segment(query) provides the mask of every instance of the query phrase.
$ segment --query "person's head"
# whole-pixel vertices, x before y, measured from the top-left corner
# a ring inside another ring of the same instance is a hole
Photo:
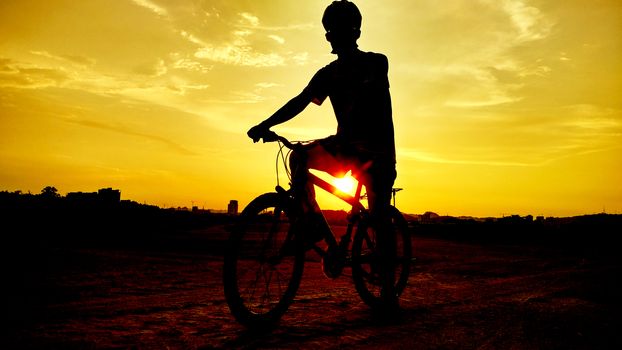
[[[362,19],[361,13],[355,4],[346,0],[341,0],[337,1],[333,1],[326,9],[321,20],[326,31],[326,38],[330,43],[333,50],[332,53],[337,54],[344,51],[353,49],[357,47],[356,41],[360,36],[360,31]]]

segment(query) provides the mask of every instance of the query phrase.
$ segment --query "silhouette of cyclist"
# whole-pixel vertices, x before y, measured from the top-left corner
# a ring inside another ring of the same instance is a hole
[[[293,179],[299,171],[306,173],[309,168],[324,171],[336,176],[343,175],[350,169],[366,187],[372,223],[377,229],[379,238],[386,238],[378,245],[386,245],[387,249],[378,248],[390,253],[385,257],[389,271],[395,248],[395,235],[391,228],[389,212],[392,187],[396,176],[396,163],[394,133],[388,77],[388,59],[382,54],[358,50],[357,40],[360,36],[362,17],[356,5],[346,0],[332,2],[324,12],[322,22],[326,32],[325,36],[332,48],[332,53],[337,55],[337,59],[319,70],[300,94],[293,98],[271,116],[248,131],[248,136],[256,142],[268,134],[270,128],[294,118],[312,102],[320,106],[328,96],[330,100],[338,123],[336,134],[313,142],[305,146],[305,152],[293,152],[290,158],[290,167],[294,173]],[[387,272],[387,287],[383,294],[388,306],[397,306],[397,297],[392,289],[394,276]],[[312,207],[307,210],[319,211],[312,186],[302,186]]]

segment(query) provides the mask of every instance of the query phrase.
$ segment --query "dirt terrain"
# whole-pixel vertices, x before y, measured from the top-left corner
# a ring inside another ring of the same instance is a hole
[[[123,349],[293,348],[300,349],[339,348],[377,349],[622,349],[620,294],[622,270],[619,257],[590,249],[559,249],[526,244],[482,244],[415,236],[413,243],[416,260],[408,286],[401,300],[403,314],[390,321],[375,320],[355,292],[351,279],[346,276],[333,280],[325,279],[312,253],[297,298],[276,329],[269,333],[255,334],[238,325],[230,315],[224,299],[221,283],[222,230],[215,228],[172,239],[156,248],[134,247],[70,247],[59,245],[43,245],[13,264],[23,268],[15,278],[23,285],[9,289],[6,308],[10,323],[3,337],[2,348]]]

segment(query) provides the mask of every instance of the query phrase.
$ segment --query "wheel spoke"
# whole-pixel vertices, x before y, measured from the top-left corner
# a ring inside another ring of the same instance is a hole
[[[378,249],[378,239],[375,230],[366,226],[365,223],[361,223],[353,240],[352,257],[352,275],[357,291],[363,300],[365,302],[372,307],[382,307],[384,300],[381,293],[384,284],[387,279],[383,278],[383,270],[387,267],[380,260],[384,254],[379,254]],[[395,254],[391,269],[395,271],[394,286],[392,289],[400,296],[407,282],[410,268],[411,258],[410,235],[405,221],[396,209],[391,220],[396,239],[395,246],[397,250]]]
[[[240,218],[241,222],[231,239],[231,244],[225,254],[225,265],[223,271],[225,286],[225,295],[231,311],[237,320],[248,325],[265,325],[278,319],[291,303],[300,282],[304,261],[304,252],[296,248],[290,228],[290,221],[286,207],[279,205],[281,198],[274,193],[258,197],[245,208]],[[288,241],[292,249],[286,249],[282,246]]]

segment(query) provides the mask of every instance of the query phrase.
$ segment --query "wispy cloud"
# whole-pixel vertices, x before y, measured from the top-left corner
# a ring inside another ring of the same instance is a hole
[[[519,101],[522,97],[515,96],[512,91],[521,86],[514,84],[502,84],[489,67],[481,68],[465,65],[461,67],[457,65],[453,67],[447,67],[444,71],[445,79],[452,79],[453,75],[456,86],[455,95],[447,98],[445,106],[466,108],[491,106],[509,103]]]
[[[285,59],[280,55],[276,53],[268,53],[268,54],[253,52],[246,46],[235,44],[229,44],[227,45],[215,47],[211,45],[200,49],[195,53],[195,57],[202,59],[209,59],[209,60],[226,64],[245,66],[266,67],[280,66],[285,63]]]
[[[137,5],[147,9],[160,16],[168,16],[168,11],[164,8],[160,6],[149,0],[131,0],[133,3]]]
[[[275,33],[290,30],[309,28],[305,25],[282,27],[272,27],[262,26],[259,17],[247,12],[237,13],[237,21],[222,23],[229,28],[230,39],[220,42],[203,39],[196,35],[181,29],[180,34],[187,40],[199,47],[194,54],[195,58],[229,65],[263,67],[284,66],[288,60],[300,65],[308,63],[308,53],[281,52],[275,48],[271,49],[265,45],[265,39],[269,39],[274,44],[282,45],[287,41],[283,36]],[[264,47],[263,51],[257,48]]]
[[[93,66],[96,62],[96,60],[92,58],[78,55],[54,55],[46,51],[30,51],[31,54],[52,59],[58,61],[62,62],[66,62],[83,66]]]
[[[122,78],[100,73],[90,68],[79,65],[68,64],[60,66],[55,62],[43,62],[35,64],[28,62],[6,59],[0,59],[0,86],[27,89],[39,89],[51,87],[60,87],[82,89],[90,92],[99,93],[107,93],[137,83],[122,79]],[[60,56],[48,54],[43,57],[48,57],[54,60]]]
[[[184,30],[182,30],[178,33],[180,33],[182,37],[183,37],[190,42],[197,45],[204,46],[208,45],[207,43],[202,40],[198,38],[194,35]]]
[[[521,90],[525,81],[550,75],[553,69],[548,62],[543,62],[541,57],[523,59],[520,48],[525,48],[549,37],[555,22],[537,7],[524,0],[481,0],[472,2],[460,1],[450,1],[455,7],[447,10],[442,6],[429,7],[430,13],[420,14],[427,21],[433,20],[437,30],[434,41],[430,41],[426,36],[413,39],[421,52],[427,52],[414,62],[406,60],[397,69],[416,77],[418,81],[426,80],[428,90],[439,90],[438,96],[443,95],[445,106],[461,108],[487,107],[517,102],[524,98]],[[466,29],[460,33],[450,29],[456,21]],[[421,35],[419,31],[415,31],[414,35]]]
[[[539,9],[535,7],[527,5],[526,1],[518,0],[504,0],[499,2],[503,9],[508,15],[518,31],[518,35],[515,39],[518,41],[530,41],[542,39],[548,36],[551,30],[553,23],[545,17]]]
[[[279,84],[267,82],[261,82],[254,85],[257,87],[263,89],[279,86],[280,86]]]
[[[285,39],[283,37],[276,35],[268,35],[269,38],[280,44],[284,44],[285,43]]]
[[[242,28],[234,28],[231,32],[233,38],[231,41],[216,45],[208,43],[198,39],[194,39],[188,34],[185,35],[189,40],[201,46],[195,53],[195,57],[201,59],[206,59],[221,63],[233,65],[263,67],[282,66],[285,62],[285,58],[279,54],[274,52],[270,53],[264,53],[256,51],[247,38],[254,32],[250,29],[245,29],[242,27],[248,27],[253,28],[259,25],[259,19],[255,16],[249,13],[244,12],[239,14],[239,22]]]
[[[134,131],[124,126],[116,125],[112,125],[96,121],[83,119],[71,118],[62,118],[66,122],[76,124],[87,127],[114,132],[126,135],[144,138],[164,145],[177,153],[188,156],[195,156],[197,154],[174,142],[165,138],[155,135]]]
[[[168,71],[168,68],[163,59],[157,59],[156,63],[149,63],[138,66],[134,68],[134,72],[143,75],[158,77],[165,75]]]
[[[0,74],[2,73],[7,74],[12,73],[16,73],[19,71],[15,66],[15,61],[11,59],[7,58],[4,58],[0,57]]]
[[[43,67],[38,65],[21,63],[5,58],[0,60],[0,86],[5,87],[32,89],[54,86],[58,86],[62,85],[70,79],[66,71],[62,69]]]
[[[309,53],[307,52],[300,52],[302,53],[294,54],[292,57],[293,62],[294,62],[298,65],[304,65],[308,63],[309,61]]]
[[[587,129],[593,131],[601,131],[608,134],[622,134],[622,111],[612,108],[594,105],[592,104],[577,104],[563,107],[567,114],[567,117],[562,120],[561,125],[573,127],[581,129]]]
[[[213,69],[213,65],[205,65],[198,61],[187,58],[174,58],[174,62],[172,64],[172,68],[177,69],[181,69],[195,72],[206,73]]]
[[[250,13],[244,12],[243,12],[239,14],[240,18],[240,21],[242,25],[248,25],[252,27],[257,27],[259,24],[259,18],[254,15]]]

